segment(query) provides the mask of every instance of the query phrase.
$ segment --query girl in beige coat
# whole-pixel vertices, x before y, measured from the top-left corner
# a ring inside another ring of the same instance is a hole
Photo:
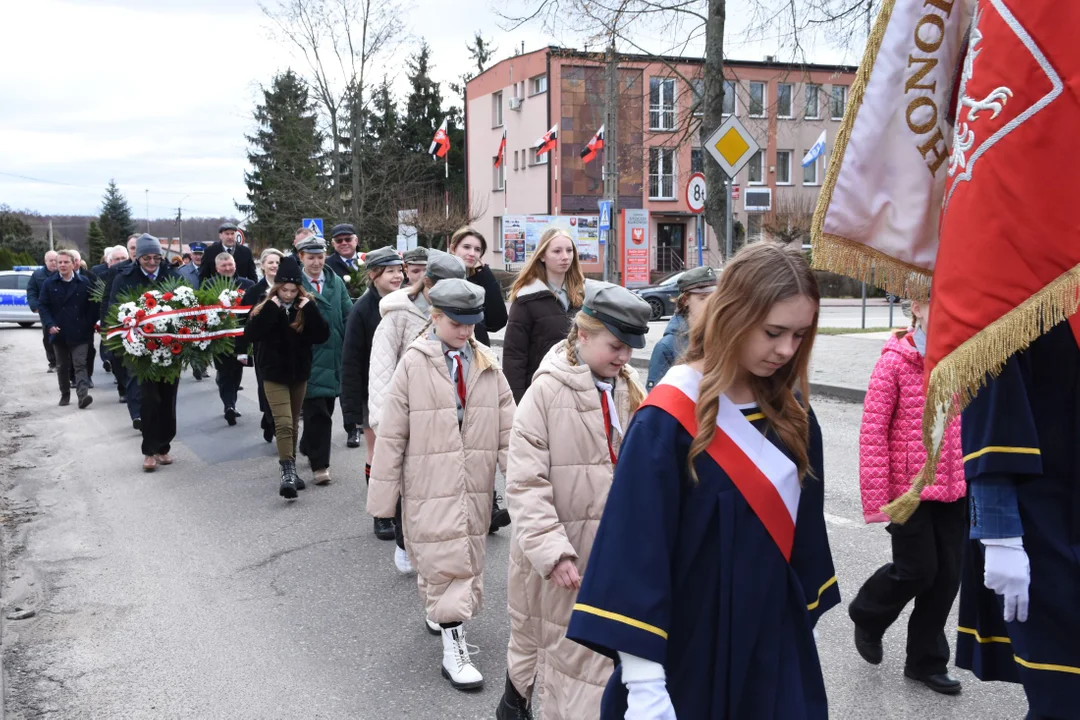
[[[575,320],[567,340],[558,344],[545,356],[515,415],[507,474],[507,498],[513,521],[508,591],[511,632],[507,656],[507,676],[504,694],[497,711],[498,720],[530,719],[528,696],[540,699],[544,719],[597,718],[603,693],[614,666],[610,660],[566,639],[565,633],[611,483],[623,430],[645,395],[634,370],[627,366],[633,347],[643,347],[650,311],[648,303],[621,287],[589,282],[586,288],[585,305]]]
[[[484,289],[462,279],[444,280],[429,291],[432,308],[432,328],[408,346],[396,370],[384,399],[382,419],[377,436],[366,509],[375,517],[391,516],[401,496],[404,540],[418,572],[418,586],[425,603],[428,629],[441,633],[443,641],[442,673],[457,690],[482,688],[483,678],[471,661],[462,624],[476,616],[482,607],[485,546],[490,520],[496,466],[504,470],[515,406],[508,383],[490,351],[472,339],[473,326],[482,319]]]

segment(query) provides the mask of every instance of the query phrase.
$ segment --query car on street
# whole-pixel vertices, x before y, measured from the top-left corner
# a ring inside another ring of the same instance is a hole
[[[633,291],[648,302],[652,310],[651,320],[659,320],[667,316],[673,315],[675,311],[675,301],[679,294],[677,283],[684,271],[678,271],[665,277],[657,284]]]
[[[38,315],[31,311],[27,299],[26,292],[33,270],[20,268],[14,270],[0,271],[0,322],[14,322],[25,328],[31,327],[39,321]]]

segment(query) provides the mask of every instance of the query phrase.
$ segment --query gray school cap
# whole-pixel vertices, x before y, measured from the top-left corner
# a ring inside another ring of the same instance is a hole
[[[420,265],[426,265],[428,261],[428,248],[419,245],[418,247],[407,251],[403,255],[403,260],[405,264]]]
[[[450,278],[439,282],[427,292],[432,306],[439,310],[458,323],[474,325],[483,321],[484,317],[483,308],[485,297],[485,291],[483,287],[459,278]]]
[[[425,275],[437,283],[442,280],[457,278],[463,280],[466,276],[466,268],[463,262],[457,257],[436,249],[430,249],[428,253],[427,269]]]
[[[644,348],[646,344],[645,337],[648,331],[648,322],[651,316],[651,308],[648,302],[625,288],[609,283],[591,281],[586,283],[584,304],[581,311],[602,322],[609,331],[621,341],[632,348],[639,349]]]
[[[319,236],[310,236],[301,242],[295,249],[299,252],[304,252],[314,254],[326,254],[326,247],[325,240]]]
[[[365,256],[364,261],[367,268],[371,268],[387,266],[399,266],[403,264],[402,260],[398,255],[396,250],[388,245],[369,252]]]
[[[694,268],[683,273],[678,279],[677,284],[680,293],[684,293],[692,291],[702,292],[714,290],[717,284],[718,274],[714,268],[707,266],[703,266]]]

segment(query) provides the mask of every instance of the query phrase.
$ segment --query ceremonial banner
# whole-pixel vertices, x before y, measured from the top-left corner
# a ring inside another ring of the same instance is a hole
[[[974,0],[885,0],[867,43],[865,55],[849,94],[849,103],[838,133],[812,225],[813,258],[815,267],[871,281],[899,295],[924,295],[937,251],[939,217],[951,149],[951,109],[958,66]]]

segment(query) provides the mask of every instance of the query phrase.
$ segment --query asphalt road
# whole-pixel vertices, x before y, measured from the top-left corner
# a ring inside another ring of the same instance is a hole
[[[98,371],[94,405],[86,411],[57,407],[55,376],[44,372],[39,330],[0,329],[0,448],[5,567],[2,596],[5,617],[19,609],[37,611],[31,619],[2,621],[7,718],[432,718],[491,718],[501,691],[508,626],[504,603],[509,533],[490,537],[485,612],[469,628],[469,641],[482,649],[477,662],[489,682],[482,692],[469,695],[453,691],[440,676],[441,642],[426,632],[414,578],[399,577],[392,564],[393,543],[376,541],[364,509],[363,450],[346,450],[344,431],[336,429],[332,465],[335,483],[323,489],[310,485],[297,503],[286,504],[276,495],[276,456],[258,432],[253,373],[246,374],[239,426],[225,426],[213,381],[181,380],[176,465],[143,474],[137,437],[105,374]],[[886,637],[886,661],[876,668],[863,663],[852,648],[850,623],[842,606],[828,613],[819,626],[821,655],[834,719],[1018,720],[1027,707],[1018,686],[981,684],[963,670],[964,693],[945,698],[902,678],[904,617]],[[815,407],[825,431],[827,510],[833,550],[845,599],[888,555],[888,539],[882,528],[862,525],[856,479],[859,406],[819,400]]]

